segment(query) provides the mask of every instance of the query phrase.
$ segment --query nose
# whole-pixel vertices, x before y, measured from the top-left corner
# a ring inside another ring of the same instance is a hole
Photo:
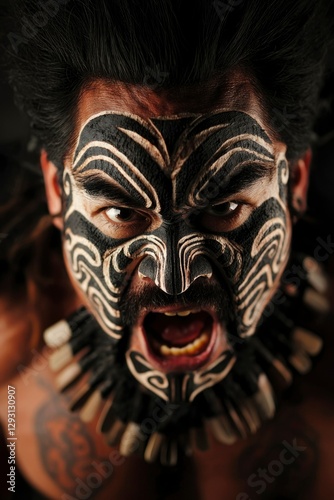
[[[185,292],[195,280],[201,277],[205,277],[210,278],[213,273],[212,267],[210,262],[203,251],[203,240],[194,234],[178,239],[175,229],[167,228],[163,244],[159,244],[159,251],[153,252],[151,247],[149,255],[146,255],[139,265],[138,270],[139,277],[149,279],[155,283],[161,290],[170,295],[179,295]]]

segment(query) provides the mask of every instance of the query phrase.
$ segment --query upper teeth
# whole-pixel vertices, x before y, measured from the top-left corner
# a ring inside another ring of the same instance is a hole
[[[165,312],[163,313],[167,316],[177,316],[175,315],[182,316],[186,316],[194,312],[193,310],[183,310],[185,311],[171,312]]]

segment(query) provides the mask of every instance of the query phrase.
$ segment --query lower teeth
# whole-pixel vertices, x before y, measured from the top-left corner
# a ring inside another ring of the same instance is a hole
[[[160,353],[164,356],[173,356],[190,355],[194,355],[200,352],[203,348],[209,341],[209,335],[206,333],[202,333],[201,336],[191,343],[183,347],[169,347],[166,345],[161,345],[160,349]]]

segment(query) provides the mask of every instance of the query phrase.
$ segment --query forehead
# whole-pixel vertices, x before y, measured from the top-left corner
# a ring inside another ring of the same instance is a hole
[[[133,117],[135,121],[143,123],[150,121],[159,122],[169,122],[169,135],[177,136],[178,124],[183,116],[208,118],[219,111],[238,111],[243,113],[235,113],[235,120],[240,120],[245,112],[263,129],[272,141],[270,130],[265,126],[264,113],[252,87],[248,81],[239,74],[230,81],[226,80],[210,82],[196,86],[167,90],[160,90],[117,82],[109,83],[98,81],[94,82],[82,92],[77,109],[71,148],[64,163],[73,164],[76,148],[83,138],[83,131],[87,141],[91,128],[86,125],[92,123],[99,116],[108,115],[107,120],[100,120],[100,123],[105,122],[106,130],[100,130],[101,134],[109,135],[107,124],[112,122],[115,116],[122,114]],[[275,141],[273,145],[275,150]]]
[[[73,169],[82,168],[88,163],[93,161],[106,160],[106,155],[117,153],[119,161],[129,160],[134,164],[138,163],[139,157],[142,168],[148,161],[147,154],[155,165],[159,165],[161,169],[174,175],[181,168],[188,163],[194,168],[196,164],[205,165],[212,162],[213,156],[222,161],[222,155],[226,159],[232,155],[240,157],[243,150],[252,156],[257,152],[260,157],[268,159],[268,155],[272,159],[272,142],[259,124],[250,116],[244,112],[219,110],[210,114],[183,114],[170,117],[144,119],[129,113],[105,112],[92,116],[81,130],[74,153],[72,163]]]

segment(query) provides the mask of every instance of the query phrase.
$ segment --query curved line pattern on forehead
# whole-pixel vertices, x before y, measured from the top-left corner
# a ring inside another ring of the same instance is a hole
[[[180,169],[188,174],[188,185],[193,183],[193,177],[215,175],[213,169],[226,163],[233,155],[232,168],[236,160],[241,162],[240,154],[247,155],[247,161],[275,162],[274,148],[270,139],[259,123],[246,112],[217,110],[213,113],[201,115],[180,116],[176,115],[161,119],[161,126],[157,129],[155,125],[160,119],[144,119],[128,112],[122,113],[111,111],[107,113],[99,113],[89,119],[79,139],[72,170],[77,172],[78,168],[82,171],[93,160],[103,160],[112,163],[122,160],[119,166],[130,185],[134,174],[143,186],[150,180],[160,192],[159,181],[163,183],[164,179],[157,177],[158,170],[154,167],[160,167],[160,171],[171,174],[171,180],[175,181]],[[109,160],[107,156],[101,156],[102,151],[94,151],[100,147],[116,156]],[[183,174],[180,186],[184,195],[185,177]],[[167,172],[171,158],[173,169]],[[197,167],[205,168],[205,172],[197,172]],[[162,123],[169,120],[172,124],[167,126]],[[143,174],[148,176],[145,181]],[[173,125],[175,117],[177,124]],[[126,135],[130,142],[124,139]],[[97,169],[104,169],[100,165]],[[114,165],[118,168],[118,163]]]
[[[95,114],[89,117],[84,123],[80,129],[73,151],[71,161],[72,165],[77,152],[80,141],[82,133],[87,125],[94,120],[100,117],[110,115],[114,115],[128,117],[134,120],[147,129],[147,128],[152,132],[159,132],[152,122],[137,115],[126,111],[122,112],[118,111],[109,110],[107,111],[103,111]]]
[[[154,123],[155,121],[164,120],[176,120],[184,118],[195,118],[190,123],[190,129],[187,129],[188,131],[206,120],[211,118],[216,115],[221,114],[235,113],[237,117],[238,115],[247,117],[257,125],[261,130],[264,137],[268,139],[268,142],[272,142],[259,118],[255,118],[249,113],[245,111],[235,110],[228,108],[220,108],[214,110],[211,112],[206,114],[196,113],[189,113],[183,112],[181,113],[163,116],[158,116],[150,118],[144,118],[139,115],[125,111],[125,112],[109,110],[99,112],[90,116],[83,124],[80,129],[73,151],[71,160],[72,164],[75,157],[82,133],[86,126],[92,121],[99,117],[109,115],[115,115],[129,117],[154,133],[161,133]]]

